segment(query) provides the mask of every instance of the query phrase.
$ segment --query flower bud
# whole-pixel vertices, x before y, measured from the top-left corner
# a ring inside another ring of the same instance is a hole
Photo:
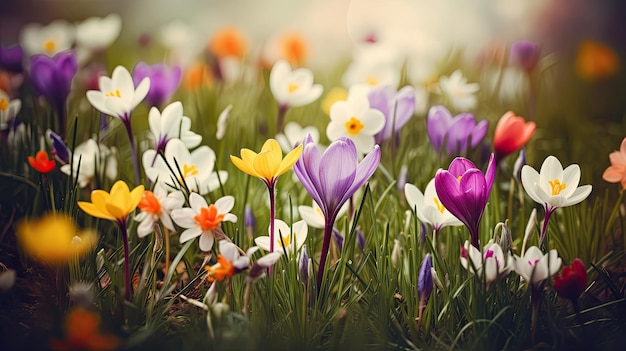
[[[575,258],[569,266],[562,267],[560,275],[554,275],[554,287],[559,295],[575,302],[585,289],[587,284],[587,273],[584,264],[581,259]]]

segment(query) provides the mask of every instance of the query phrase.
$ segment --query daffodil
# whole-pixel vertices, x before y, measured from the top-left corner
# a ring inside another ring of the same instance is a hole
[[[298,221],[292,224],[291,227],[284,221],[277,219],[275,221],[275,226],[273,236],[274,240],[273,251],[270,251],[270,236],[258,236],[254,241],[260,248],[268,252],[276,252],[285,253],[288,255],[298,252],[306,240],[308,229],[307,223],[303,220]]]
[[[174,232],[175,228],[170,216],[171,211],[178,208],[182,208],[185,201],[184,195],[179,190],[168,194],[167,190],[162,186],[156,185],[153,191],[145,190],[142,198],[138,205],[141,211],[134,219],[140,223],[137,229],[137,235],[141,238],[151,233],[154,229],[156,222],[160,220],[163,225]]]
[[[245,148],[240,151],[241,158],[231,155],[230,158],[234,165],[242,171],[263,181],[268,188],[270,203],[270,252],[274,252],[274,240],[273,236],[274,232],[275,212],[275,186],[279,176],[291,169],[301,156],[303,148],[302,144],[298,145],[283,158],[283,155],[279,143],[274,139],[268,139],[264,144],[260,152],[258,153]]]
[[[219,240],[219,253],[217,256],[217,263],[210,266],[204,266],[208,274],[206,279],[212,282],[216,280],[222,282],[225,278],[229,278],[242,271],[248,268],[250,264],[250,259],[248,255],[241,255],[238,247],[230,241],[224,240]]]
[[[591,185],[578,186],[580,179],[580,168],[577,164],[573,164],[564,169],[561,163],[556,157],[551,155],[544,160],[539,173],[535,169],[530,166],[526,165],[522,168],[521,177],[523,187],[529,196],[538,203],[544,206],[545,212],[545,216],[542,231],[540,237],[540,247],[546,234],[550,217],[557,208],[578,204],[588,197],[592,189]]]
[[[28,219],[21,222],[17,227],[17,237],[22,247],[27,254],[38,260],[49,263],[59,265],[66,264],[69,260],[77,258],[85,254],[95,246],[97,242],[97,234],[91,230],[79,231],[71,217],[63,214],[49,213],[38,219]]]
[[[118,180],[112,187],[109,193],[103,190],[94,190],[91,194],[91,202],[78,201],[78,206],[86,213],[94,217],[114,221],[118,226],[123,240],[124,258],[125,290],[125,299],[130,301],[131,295],[131,283],[127,226],[126,222],[129,214],[134,211],[141,200],[144,190],[144,186],[140,185],[136,187],[131,191],[128,186],[124,181]]]
[[[385,124],[385,118],[382,112],[376,109],[370,107],[367,97],[356,94],[349,96],[347,101],[338,101],[331,107],[330,116],[331,120],[326,129],[326,134],[331,141],[337,140],[341,137],[345,137],[353,141],[359,153],[367,153],[372,150],[375,144],[375,135],[383,129]]]

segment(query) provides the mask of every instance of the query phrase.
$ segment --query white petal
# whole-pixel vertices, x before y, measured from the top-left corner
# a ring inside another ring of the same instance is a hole
[[[184,243],[195,238],[199,236],[203,233],[201,229],[197,227],[193,227],[195,228],[191,228],[187,229],[181,233],[180,239],[180,243]]]

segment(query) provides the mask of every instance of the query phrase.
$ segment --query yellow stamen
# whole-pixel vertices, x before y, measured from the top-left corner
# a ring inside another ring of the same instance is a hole
[[[195,166],[195,165],[192,164],[191,166],[184,164],[183,167],[183,177],[187,178],[185,177],[196,175],[199,173]]]
[[[282,247],[287,248],[289,247],[290,241],[290,236],[288,235],[284,236],[282,236]],[[294,234],[295,236],[295,233]]]
[[[349,134],[353,135],[357,135],[364,127],[364,126],[360,121],[360,120],[354,117],[351,117],[345,124],[345,126]]]
[[[43,47],[45,51],[49,53],[53,53],[56,49],[56,42],[53,40],[48,40],[44,42]]]
[[[9,102],[4,98],[0,98],[0,110],[4,112],[5,111],[7,110],[9,106]]]
[[[561,183],[560,180],[556,179],[553,181],[548,181],[549,184],[551,188],[551,195],[554,196],[559,195],[561,191],[563,191],[566,187],[567,186],[565,183]]]
[[[443,214],[445,210],[445,207],[442,205],[437,197],[434,197],[433,200],[434,201],[439,212]]]
[[[458,180],[460,182],[462,178],[462,176],[458,176],[457,178],[457,182]]]
[[[105,96],[110,97],[116,97],[121,98],[121,95],[119,89],[116,89],[115,92],[112,91],[105,94]]]
[[[367,76],[365,80],[367,84],[371,86],[375,86],[378,85],[378,81],[377,77],[373,76],[369,75],[371,76]]]
[[[299,87],[299,85],[298,84],[290,83],[292,84],[288,84],[288,91],[290,94],[295,92]]]

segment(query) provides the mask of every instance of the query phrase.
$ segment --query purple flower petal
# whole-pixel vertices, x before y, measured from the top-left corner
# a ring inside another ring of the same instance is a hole
[[[433,147],[438,153],[441,149],[445,137],[452,120],[452,116],[448,109],[441,105],[435,105],[430,108],[427,118],[427,133]]]
[[[482,141],[486,134],[488,130],[488,121],[486,120],[482,120],[473,128],[470,134],[470,138],[471,147],[475,147],[477,145]]]
[[[395,131],[399,131],[402,126],[404,126],[413,115],[415,111],[415,89],[411,86],[406,86],[399,90],[396,96],[395,113]]]
[[[451,173],[457,178],[462,175],[468,170],[473,168],[477,168],[473,162],[463,157],[456,157],[451,163],[448,170]]]
[[[431,268],[432,268],[432,261],[430,253],[428,253],[423,260],[419,271],[418,280],[418,291],[420,295],[420,298],[428,299],[433,289],[433,280]]]
[[[341,206],[338,204],[354,182],[357,165],[357,159],[356,148],[353,142],[349,139],[343,138],[339,138],[337,142],[333,142],[322,156],[319,165],[319,177],[321,185],[320,193],[323,201],[331,212]]]

